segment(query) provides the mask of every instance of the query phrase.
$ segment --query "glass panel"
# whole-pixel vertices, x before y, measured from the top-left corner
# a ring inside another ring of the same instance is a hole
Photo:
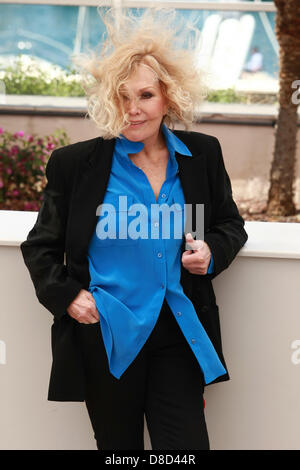
[[[276,93],[278,88],[278,43],[274,32],[275,18],[275,12],[252,12],[216,11],[212,12],[206,11],[197,11],[193,19],[200,33],[200,37],[196,49],[196,55],[199,66],[210,73],[211,80],[210,84],[212,89],[223,89],[234,88],[238,91],[250,91],[260,93]],[[184,16],[192,14],[184,11]]]
[[[7,94],[55,94],[69,96],[82,96],[81,88],[68,82],[68,86],[53,85],[53,77],[60,76],[62,82],[73,67],[71,54],[91,50],[99,50],[104,27],[95,7],[50,5],[32,5],[0,4],[0,71],[0,78],[5,82]],[[191,25],[193,30],[185,42],[185,47],[189,43],[194,48],[198,65],[208,72],[210,79],[209,83],[212,89],[236,88],[237,92],[250,90],[262,93],[276,93],[278,82],[278,46],[274,32],[275,12],[248,12],[192,10],[177,10],[178,19],[183,18],[183,25]],[[9,81],[4,71],[8,66],[14,63],[20,54],[22,58],[34,57],[36,61],[48,71],[52,70],[51,75],[47,72],[35,74],[27,68],[23,68],[19,76],[11,75]],[[258,65],[262,59],[262,67],[256,72],[254,64]],[[132,9],[138,15],[142,10]],[[258,48],[254,56],[254,47]],[[63,74],[59,76],[58,69]]]

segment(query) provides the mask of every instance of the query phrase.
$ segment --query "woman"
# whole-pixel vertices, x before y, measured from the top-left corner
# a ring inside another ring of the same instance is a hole
[[[144,449],[143,429],[145,413],[152,449],[210,449],[203,407],[203,394],[205,385],[230,379],[222,353],[218,310],[211,280],[230,264],[247,239],[243,221],[232,198],[230,181],[225,169],[220,145],[216,137],[200,133],[169,130],[165,123],[176,120],[186,125],[193,121],[197,107],[203,97],[200,73],[193,68],[192,58],[187,52],[173,48],[173,33],[145,15],[136,28],[128,17],[122,19],[119,38],[107,16],[106,22],[112,47],[104,49],[103,56],[83,63],[95,80],[87,88],[89,115],[97,124],[101,137],[69,145],[53,151],[46,168],[47,184],[37,221],[21,248],[39,300],[54,316],[52,331],[53,362],[47,399],[55,401],[85,401],[99,450]],[[204,241],[185,231],[188,207],[204,206]],[[172,209],[174,217],[167,217],[161,207]]]

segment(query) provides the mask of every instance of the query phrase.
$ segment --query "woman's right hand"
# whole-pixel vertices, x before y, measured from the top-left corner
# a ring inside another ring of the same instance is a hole
[[[78,294],[69,306],[68,305],[67,311],[69,315],[80,323],[91,324],[99,322],[99,315],[96,307],[96,303],[91,293],[85,289],[81,289]]]

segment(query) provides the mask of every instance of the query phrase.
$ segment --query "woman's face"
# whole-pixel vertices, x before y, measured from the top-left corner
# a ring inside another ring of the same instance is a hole
[[[160,126],[164,115],[167,113],[167,105],[166,100],[162,94],[159,82],[152,70],[146,66],[139,65],[134,73],[130,77],[124,86],[121,90],[125,110],[128,114],[130,126],[121,133],[127,138],[132,141],[139,141],[145,144],[155,144],[158,138]]]

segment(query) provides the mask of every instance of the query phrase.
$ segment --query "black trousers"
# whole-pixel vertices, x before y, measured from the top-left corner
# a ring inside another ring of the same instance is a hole
[[[78,330],[85,365],[87,391],[86,404],[97,444],[98,450],[144,450],[144,416],[145,414],[152,450],[209,450],[209,442],[203,407],[203,398],[204,384],[202,371],[175,318],[166,301],[164,301],[158,320],[151,334],[142,349],[120,379],[116,379],[109,371],[107,358],[99,323],[90,325],[78,324]]]

